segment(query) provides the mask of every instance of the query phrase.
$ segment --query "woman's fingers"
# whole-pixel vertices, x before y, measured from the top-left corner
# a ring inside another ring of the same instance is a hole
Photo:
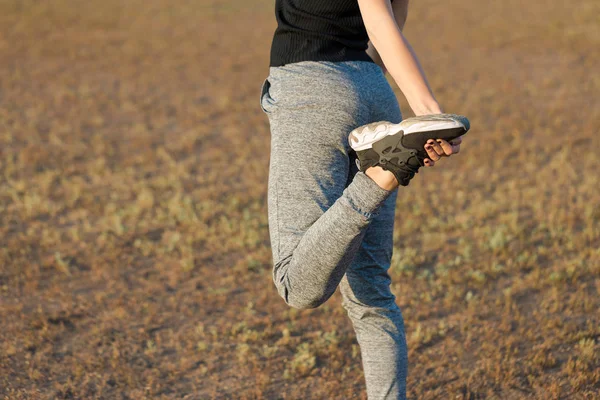
[[[440,147],[435,149],[439,154],[440,150],[442,152],[440,155],[443,156],[449,156],[453,154],[454,153],[452,145],[446,141],[442,139],[437,139],[437,143]]]
[[[425,145],[425,149],[429,158],[426,158],[424,161],[425,166],[434,166],[435,162],[439,160],[442,157],[449,156],[453,154],[459,153],[462,140],[462,136],[454,139],[449,142],[445,140],[441,139],[437,139],[437,141],[432,139],[428,140]]]
[[[441,157],[434,148],[434,145],[435,141],[429,140],[425,146],[425,149],[431,161],[438,161]]]
[[[440,156],[445,156],[447,155],[443,147],[442,148],[442,143],[440,142],[441,138],[436,141],[432,139],[431,138],[428,142],[428,143],[435,152]]]

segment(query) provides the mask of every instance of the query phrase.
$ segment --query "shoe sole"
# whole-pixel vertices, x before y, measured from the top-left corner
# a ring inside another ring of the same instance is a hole
[[[434,114],[409,118],[396,125],[387,121],[376,122],[355,129],[351,132],[348,139],[349,143],[353,150],[358,151],[366,150],[372,148],[373,144],[388,136],[401,134],[403,136],[401,142],[404,147],[421,151],[424,151],[424,146],[429,139],[443,139],[447,141],[451,140],[463,135],[471,128],[468,119],[465,117],[452,114]]]

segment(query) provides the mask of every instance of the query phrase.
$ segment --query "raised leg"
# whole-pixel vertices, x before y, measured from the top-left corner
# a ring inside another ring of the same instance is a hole
[[[275,70],[269,78],[272,91],[264,90],[261,103],[269,118],[271,130],[271,152],[268,197],[269,226],[274,263],[273,278],[279,293],[289,305],[298,308],[311,308],[319,306],[333,294],[360,246],[366,229],[380,206],[392,192],[383,189],[363,173],[356,174],[351,182],[347,183],[350,169],[348,135],[351,130],[367,122],[368,114],[366,103],[350,77],[335,71],[323,70],[331,67],[306,64]],[[312,67],[320,69],[316,75]]]

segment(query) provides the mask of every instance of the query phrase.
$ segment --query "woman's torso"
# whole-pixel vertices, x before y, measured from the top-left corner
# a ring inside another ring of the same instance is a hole
[[[271,50],[270,66],[274,67],[301,61],[373,61],[366,53],[369,39],[361,15],[357,0],[276,0],[275,12],[278,25],[274,35]]]

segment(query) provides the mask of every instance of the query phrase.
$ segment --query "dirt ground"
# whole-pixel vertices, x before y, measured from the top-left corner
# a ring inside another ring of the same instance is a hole
[[[0,0],[0,397],[8,399],[173,399],[366,399],[364,383],[355,335],[337,294],[322,307],[307,311],[290,310],[279,297],[273,285],[265,205],[270,127],[258,104],[261,83],[267,75],[269,47],[275,24],[272,1],[192,0],[101,0]],[[406,321],[410,368],[408,386],[410,399],[596,399],[600,390],[600,73],[600,2],[587,0],[573,4],[548,0],[488,2],[461,0],[448,4],[427,0],[412,2],[405,33],[417,51],[440,103],[446,111],[467,114],[473,124],[459,155],[419,174],[399,195],[392,267],[393,289]],[[412,115],[402,99],[404,115]]]

